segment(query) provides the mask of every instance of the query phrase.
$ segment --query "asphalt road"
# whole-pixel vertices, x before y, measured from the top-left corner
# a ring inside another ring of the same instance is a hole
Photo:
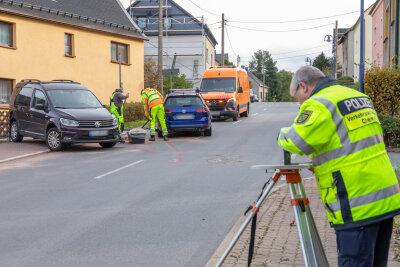
[[[282,163],[282,151],[276,144],[277,131],[282,127],[290,125],[297,113],[298,107],[297,103],[253,103],[249,118],[241,118],[237,123],[230,120],[213,122],[213,135],[209,137],[186,135],[174,136],[167,142],[160,140],[142,145],[120,144],[112,149],[103,149],[95,145],[85,145],[75,146],[64,152],[42,154],[31,158],[0,164],[0,266],[204,266],[246,208],[256,200],[268,176],[263,172],[249,169],[251,165]]]

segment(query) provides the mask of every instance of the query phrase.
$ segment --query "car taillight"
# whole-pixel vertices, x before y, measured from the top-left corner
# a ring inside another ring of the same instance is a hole
[[[200,113],[203,112],[207,112],[208,110],[208,108],[199,108],[194,111]]]
[[[165,111],[164,109],[165,113],[172,113],[172,110],[170,109],[165,109]]]

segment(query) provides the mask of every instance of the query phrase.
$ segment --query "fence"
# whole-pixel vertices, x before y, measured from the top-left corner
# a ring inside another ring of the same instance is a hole
[[[8,137],[9,129],[9,112],[7,111],[0,111],[0,137]]]

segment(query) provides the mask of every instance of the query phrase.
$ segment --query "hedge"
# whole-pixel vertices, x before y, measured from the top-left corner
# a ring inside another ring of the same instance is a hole
[[[364,80],[364,90],[367,95],[369,95],[378,114],[382,127],[384,135],[385,143],[388,147],[400,147],[400,71],[396,69],[382,68],[378,68],[374,67],[367,71]]]
[[[124,106],[124,120],[125,122],[129,122],[134,121],[141,120],[145,119],[143,106],[142,103],[137,103],[129,102],[131,103],[126,103]],[[110,110],[110,108],[108,105],[107,109]]]

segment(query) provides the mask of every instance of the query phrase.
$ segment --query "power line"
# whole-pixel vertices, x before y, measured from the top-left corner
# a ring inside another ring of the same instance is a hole
[[[279,60],[288,59],[307,56],[318,54],[324,52],[328,52],[331,50],[325,50],[317,52],[301,55],[289,57],[277,58],[273,60]]]
[[[321,28],[331,25],[335,24],[334,23],[330,23],[328,24],[323,25],[307,28],[298,29],[284,30],[265,30],[250,28],[241,27],[232,25],[228,25],[231,27],[240,29],[245,30],[255,31],[262,32],[268,32],[273,33],[273,32],[277,33],[282,32],[288,32],[303,31],[312,29]]]
[[[278,55],[288,54],[296,52],[305,51],[317,48],[326,47],[327,45],[331,45],[329,44],[324,44],[326,45],[318,46],[315,47],[304,49],[291,51],[289,52],[278,53],[274,54],[276,53],[272,53],[270,54],[275,56]]]
[[[225,27],[225,30],[229,43],[233,53],[237,59],[237,55],[233,48],[230,38],[228,32],[227,27]]]
[[[195,3],[191,0],[187,0],[197,7],[203,11],[212,15],[220,17],[219,16],[221,15],[213,13],[204,9]]]
[[[287,21],[263,21],[265,22],[259,21],[229,21],[232,22],[236,23],[240,23],[257,24],[255,23],[261,24],[270,24],[289,23],[300,22],[309,21],[318,20],[330,18],[335,17],[352,14],[357,13],[359,13],[359,11],[355,11],[351,12],[345,13],[329,16],[308,19],[304,19]]]

